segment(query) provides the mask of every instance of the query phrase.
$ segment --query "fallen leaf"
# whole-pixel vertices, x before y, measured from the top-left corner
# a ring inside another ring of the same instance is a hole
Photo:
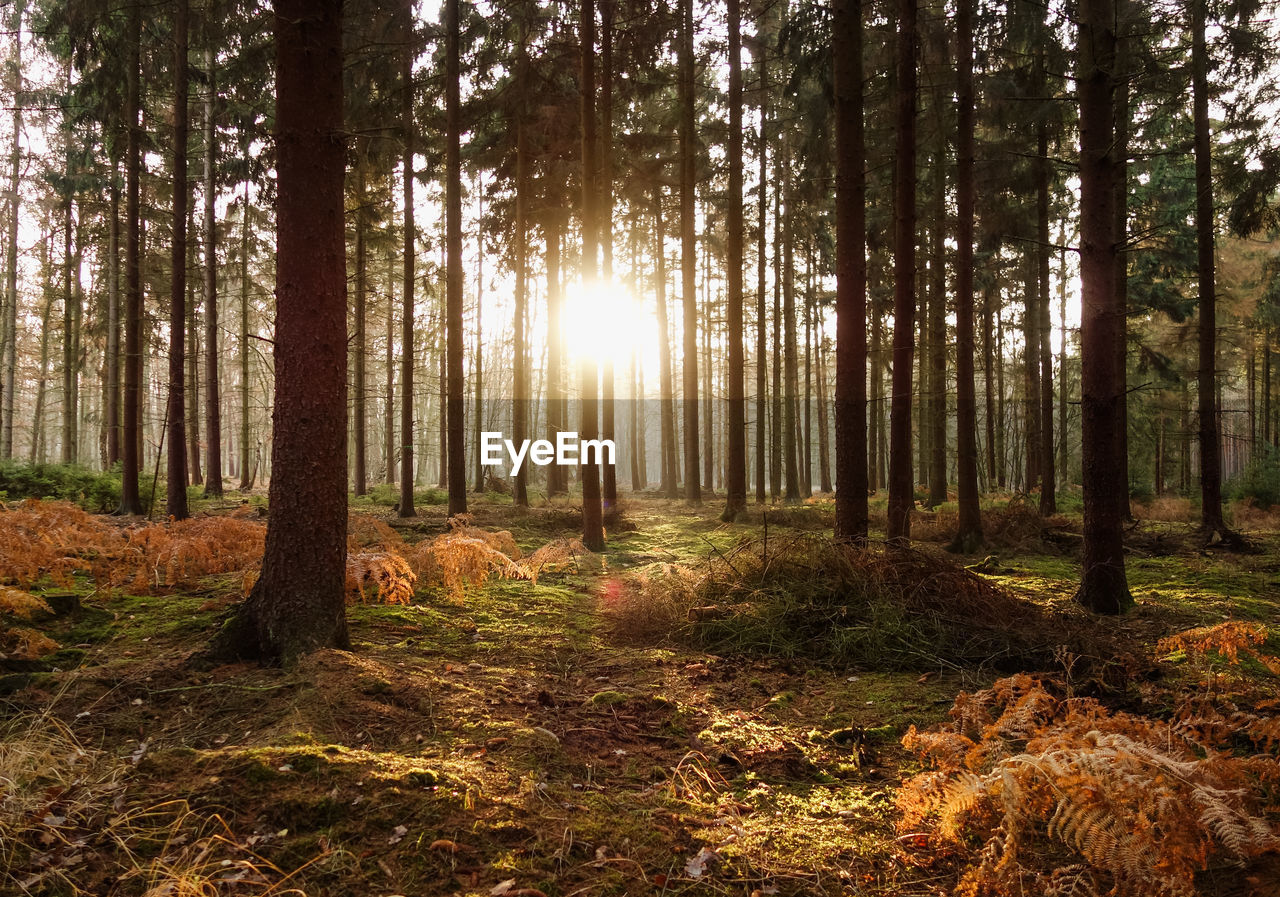
[[[445,839],[438,839],[429,844],[429,849],[434,850],[438,850],[450,853],[456,853],[459,848],[458,844],[453,841]]]
[[[501,882],[492,888],[490,892],[491,897],[499,897],[506,894],[514,887],[517,880],[513,878]]]
[[[393,833],[388,839],[388,844],[393,845],[398,843],[404,839],[408,831],[407,827],[403,825],[397,825],[393,831]]]
[[[719,859],[719,855],[711,848],[705,846],[700,849],[698,853],[691,857],[686,864],[685,869],[686,874],[693,878],[698,878],[702,876],[705,871],[707,866],[711,861]]]

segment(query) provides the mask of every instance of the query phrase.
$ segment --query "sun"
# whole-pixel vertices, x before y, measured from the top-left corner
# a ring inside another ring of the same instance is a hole
[[[641,346],[647,328],[631,294],[624,286],[599,280],[594,282],[576,281],[568,286],[562,322],[567,353],[572,357],[600,362],[612,360],[617,364],[629,363],[632,351]]]

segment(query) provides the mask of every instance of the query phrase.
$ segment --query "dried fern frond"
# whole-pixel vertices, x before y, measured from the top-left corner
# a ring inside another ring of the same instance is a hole
[[[346,587],[348,603],[358,599],[361,604],[370,602],[366,587],[372,585],[375,590],[374,597],[378,603],[406,605],[412,601],[417,577],[406,560],[398,554],[383,552],[348,553],[346,564]]]
[[[1159,640],[1157,649],[1168,654],[1181,650],[1189,657],[1202,659],[1211,654],[1217,654],[1231,664],[1239,664],[1241,654],[1260,663],[1274,673],[1280,676],[1280,658],[1257,650],[1269,640],[1269,628],[1260,623],[1233,620],[1210,626],[1191,629]]]
[[[1063,699],[1053,693],[1049,684],[1024,675],[999,681],[989,690],[958,698],[952,722],[930,732],[909,731],[902,744],[934,767],[906,782],[898,797],[901,828],[914,832],[923,829],[962,849],[976,835],[983,845],[962,879],[961,893],[995,895],[1027,894],[1029,881],[1039,881],[1042,893],[1065,895],[1108,893],[1123,897],[1170,897],[1195,894],[1195,876],[1212,864],[1241,863],[1280,848],[1280,838],[1271,821],[1269,795],[1280,778],[1280,760],[1272,756],[1241,757],[1232,751],[1239,732],[1226,723],[1244,721],[1262,742],[1275,736],[1274,717],[1225,708],[1203,725],[1204,707],[1184,709],[1167,721],[1111,711],[1093,699]],[[993,716],[976,743],[966,733],[978,707]],[[1061,863],[1063,848],[1072,862]]]
[[[0,587],[0,614],[12,616],[29,621],[39,614],[52,614],[52,610],[41,597],[22,590],[5,587]]]

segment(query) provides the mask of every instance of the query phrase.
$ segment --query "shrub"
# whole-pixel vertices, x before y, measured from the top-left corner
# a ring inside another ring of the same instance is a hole
[[[1229,497],[1243,501],[1250,501],[1256,506],[1265,510],[1280,503],[1280,449],[1274,446],[1265,446],[1259,456],[1255,457],[1240,475],[1229,482],[1226,491]]]
[[[121,493],[121,474],[118,467],[106,472],[97,472],[78,465],[46,464],[30,465],[11,460],[0,462],[0,491],[9,501],[32,498],[70,501],[88,510],[103,511],[112,510],[119,505]]]

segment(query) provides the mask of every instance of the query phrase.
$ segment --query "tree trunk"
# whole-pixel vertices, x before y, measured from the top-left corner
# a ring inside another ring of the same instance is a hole
[[[7,207],[6,283],[3,320],[0,324],[4,336],[0,343],[0,355],[3,361],[3,381],[0,386],[3,396],[0,400],[0,457],[7,459],[13,457],[13,428],[15,408],[18,283],[18,256],[17,247],[19,231],[22,148],[21,137],[23,128],[22,103],[16,99],[23,90],[22,34],[25,0],[17,0],[14,5],[12,25],[14,40],[11,72],[14,79],[13,135],[10,153],[10,176]],[[118,191],[115,186],[115,167],[113,163],[112,175],[113,223],[118,219]],[[116,254],[112,252],[113,274]],[[109,451],[109,464],[115,462]],[[112,236],[116,234],[117,223],[112,230]]]
[[[204,231],[205,371],[206,380],[205,407],[207,442],[207,460],[206,497],[221,498],[223,494],[220,361],[219,348],[220,341],[217,284],[216,231],[216,196],[215,161],[218,150],[216,124],[216,55],[211,47],[206,50],[208,89],[205,102],[204,208]]]
[[[1112,107],[1113,74],[1115,63],[1115,0],[1082,0],[1078,36],[1079,60],[1081,239],[1082,322],[1082,424],[1084,508],[1083,571],[1076,599],[1094,612],[1115,614],[1133,603],[1126,583],[1122,538],[1123,507],[1126,493],[1120,461],[1120,428],[1124,426],[1119,403],[1124,390],[1116,344],[1124,340],[1123,311],[1116,304],[1115,178],[1117,174]]]
[[[773,271],[774,276],[772,327],[773,334],[772,357],[772,390],[770,440],[770,498],[775,501],[782,496],[783,472],[783,403],[782,318],[783,314],[782,295],[782,239],[783,225],[781,213],[782,175],[782,146],[774,157]]]
[[[1040,477],[1040,359],[1039,354],[1040,338],[1039,329],[1040,309],[1038,263],[1034,255],[1029,252],[1023,257],[1024,273],[1023,351],[1024,388],[1022,399],[1025,477],[1024,491],[1029,495],[1038,485]]]
[[[659,332],[660,391],[659,403],[662,450],[663,490],[668,499],[678,498],[678,466],[675,419],[674,380],[669,321],[666,297],[665,219],[663,207],[663,191],[660,184],[654,187],[655,249],[655,283],[657,323]]]
[[[785,502],[797,502],[801,496],[799,475],[797,395],[799,387],[796,309],[795,304],[795,267],[794,214],[795,200],[789,163],[784,168],[782,187],[788,212],[783,221],[782,252],[783,334],[783,374],[784,378],[782,424],[785,495]],[[784,137],[783,150],[790,156],[789,142]]]
[[[350,648],[345,619],[345,567],[347,528],[347,326],[343,192],[342,56],[340,0],[275,0],[276,47],[277,290],[272,460],[267,534],[261,574],[237,615],[214,640],[213,655],[291,663],[307,652],[326,647]]]
[[[189,195],[187,163],[189,123],[188,95],[189,0],[174,0],[173,117],[173,189],[169,335],[170,339],[168,382],[168,436],[166,510],[169,517],[179,520],[189,517],[187,495],[185,360],[187,228]]]
[[[63,248],[63,335],[61,450],[61,463],[70,464],[76,462],[76,390],[75,319],[77,298],[73,283],[74,256],[73,251],[74,220],[72,195],[68,192],[63,204],[64,243]],[[185,320],[178,325],[179,335],[183,332]],[[72,160],[68,157],[66,161],[69,171]]]
[[[186,295],[187,341],[186,371],[187,417],[186,423],[188,472],[189,484],[196,486],[203,486],[200,443],[200,388],[199,371],[200,349],[195,290],[195,278],[191,275],[196,267],[196,246],[198,241],[190,236],[196,230],[192,198],[188,189],[188,223]]]
[[[934,188],[931,236],[930,303],[928,316],[930,389],[929,400],[929,506],[934,507],[947,501],[947,393],[946,361],[947,357],[946,326],[946,169],[946,139],[944,133],[939,135],[939,145],[934,157]],[[942,52],[938,54],[945,70],[947,61],[944,42]]]
[[[365,171],[367,147],[358,139],[355,178],[354,265],[354,305],[352,345],[353,372],[352,376],[353,440],[353,493],[359,497],[367,493],[367,485],[367,377],[368,259],[365,207],[367,200]]]
[[[515,291],[513,317],[513,370],[512,439],[516,445],[522,445],[528,434],[529,400],[529,375],[525,325],[527,313],[528,245],[527,220],[528,192],[528,152],[524,122],[524,105],[522,101],[515,112],[516,142],[515,203]],[[527,49],[529,4],[520,6],[521,13],[517,69],[522,97],[528,77]],[[513,481],[513,501],[516,507],[528,507],[527,483],[528,479],[527,465],[523,465]]]
[[[480,447],[481,433],[483,429],[483,325],[482,316],[484,292],[483,275],[484,246],[482,235],[477,240],[476,328],[473,355],[474,389],[473,394],[473,444],[476,463],[474,485],[474,492],[484,493],[484,472]],[[478,221],[483,221],[483,183],[477,174],[475,187],[479,200]]]
[[[601,30],[601,77],[600,122],[598,171],[600,203],[600,240],[603,258],[603,279],[606,289],[613,290],[613,237],[612,226],[613,204],[612,114],[613,62],[612,52],[614,0],[600,0]],[[615,441],[615,375],[613,354],[605,353],[602,367],[602,436],[604,440]],[[601,466],[602,482],[602,509],[606,520],[613,520],[618,510],[616,464],[605,458]]]
[[[599,232],[596,149],[595,73],[595,8],[593,0],[585,0],[581,5],[580,28],[580,64],[583,191],[582,216],[583,247],[582,256],[582,279],[585,284],[597,283],[600,230]],[[604,546],[603,513],[599,474],[600,457],[584,452],[581,459],[581,471],[583,514],[583,546],[591,551],[601,551]],[[580,368],[580,438],[584,443],[596,438],[599,424],[598,393],[598,374],[595,361],[590,352],[584,352]]]
[[[1198,429],[1202,515],[1202,527],[1208,535],[1233,536],[1226,527],[1222,512],[1221,477],[1221,446],[1218,417],[1218,404],[1214,387],[1216,379],[1216,314],[1214,197],[1212,179],[1211,142],[1208,102],[1206,27],[1206,0],[1192,0],[1192,75],[1196,192],[1197,274],[1199,297],[1198,357]]]
[[[395,359],[394,354],[395,312],[396,303],[393,289],[394,277],[394,255],[388,254],[389,263],[386,278],[387,302],[385,328],[385,399],[383,407],[384,469],[384,482],[389,485],[396,483],[395,398]]]
[[[1040,460],[1041,490],[1039,508],[1041,516],[1046,517],[1056,514],[1056,475],[1055,471],[1053,357],[1052,348],[1052,326],[1050,309],[1049,172],[1047,125],[1042,121],[1038,127],[1037,147],[1038,289],[1038,321],[1040,384]]]
[[[975,108],[973,70],[973,22],[974,0],[959,0],[956,15],[958,79],[957,90],[957,246],[956,271],[957,476],[958,522],[956,534],[950,546],[952,550],[967,554],[976,551],[984,542],[979,503],[976,404],[974,368],[975,343],[974,328],[974,240],[976,200],[975,167]],[[987,384],[989,394],[990,376],[988,371]]]
[[[127,143],[126,152],[126,282],[124,386],[122,437],[122,496],[119,514],[137,515],[143,512],[139,490],[142,374],[142,333],[143,319],[140,246],[141,229],[140,206],[141,156],[141,126],[139,118],[141,110],[140,74],[141,60],[141,11],[137,0],[128,6],[128,20],[126,88]]]
[[[566,428],[565,401],[565,385],[562,336],[563,332],[563,305],[560,287],[561,240],[560,209],[561,202],[557,182],[557,175],[554,164],[547,178],[546,215],[543,228],[546,245],[546,262],[548,325],[547,377],[548,387],[547,439],[554,444],[558,433]],[[554,464],[547,467],[547,490],[550,495],[562,494],[567,491],[566,469]]]
[[[249,370],[250,366],[249,337],[249,294],[250,290],[249,271],[250,227],[249,219],[250,207],[248,190],[249,184],[246,180],[242,200],[242,220],[240,323],[239,343],[240,391],[240,431],[239,436],[240,492],[248,492],[253,488],[255,477],[250,457],[251,434],[250,421],[250,393]]]
[[[699,432],[697,334],[695,203],[696,180],[695,97],[693,46],[693,0],[680,0],[681,26],[679,56],[679,103],[680,107],[679,142],[681,201],[680,221],[682,254],[683,352],[683,396],[685,499],[695,505],[701,504],[700,464],[698,438]]]
[[[890,427],[891,433],[887,538],[892,542],[905,543],[910,537],[910,517],[914,504],[911,449],[911,384],[915,305],[915,161],[916,157],[915,120],[917,17],[916,0],[899,0],[896,64],[895,113],[896,124],[894,228],[894,275],[895,287],[893,351],[893,388]]]
[[[727,230],[727,298],[728,354],[726,476],[726,505],[721,520],[733,521],[745,511],[747,490],[746,475],[746,450],[743,267],[743,103],[741,57],[741,0],[727,0],[729,32],[728,48],[729,64],[729,184]]]
[[[766,266],[767,190],[767,116],[769,97],[768,52],[760,52],[759,56],[760,88],[760,121],[758,139],[759,180],[757,202],[757,216],[758,220],[757,243],[756,398],[755,406],[756,420],[755,497],[758,505],[766,502],[767,406],[767,343]],[[757,26],[757,40],[764,45],[764,11]]]
[[[447,269],[449,418],[448,431],[450,515],[466,512],[465,477],[462,438],[462,345],[461,322],[462,312],[459,137],[458,126],[458,0],[446,0],[444,14],[447,34],[446,93],[446,205],[448,257]],[[416,517],[414,502],[414,324],[416,236],[414,214],[415,140],[413,63],[415,50],[412,0],[405,0],[402,45],[400,59],[401,105],[400,111],[403,145],[403,199],[404,247],[402,281],[401,356],[400,495],[397,511],[400,517]],[[458,408],[455,423],[455,397]]]

